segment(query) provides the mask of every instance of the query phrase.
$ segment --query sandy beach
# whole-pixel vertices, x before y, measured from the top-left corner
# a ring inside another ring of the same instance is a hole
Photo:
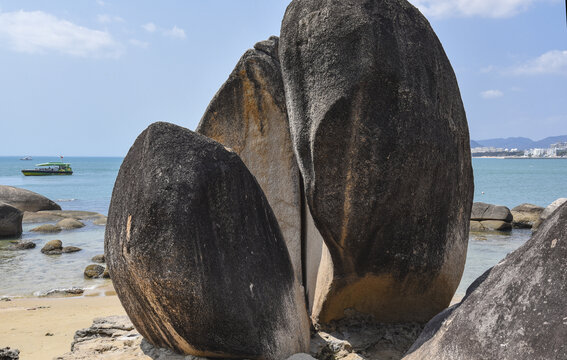
[[[60,298],[36,298],[14,299],[10,301],[0,301],[0,349],[7,346],[20,350],[20,358],[27,360],[41,360],[50,359],[68,352],[76,330],[88,327],[92,324],[93,318],[114,315],[125,315],[125,312],[117,296],[91,296],[87,295],[82,297]]]

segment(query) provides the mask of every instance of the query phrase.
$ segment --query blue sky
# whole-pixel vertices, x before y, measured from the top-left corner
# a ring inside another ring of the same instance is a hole
[[[225,80],[242,54],[256,42],[279,33],[281,21],[288,1],[269,0],[213,1],[119,1],[107,0],[13,1],[0,0],[0,136],[0,156],[13,155],[124,156],[139,133],[153,121],[167,121],[194,129],[213,95]],[[565,3],[560,0],[413,0],[431,22],[456,72],[467,113],[472,139],[517,136],[525,136],[536,140],[549,136],[567,134],[567,29],[565,21]]]

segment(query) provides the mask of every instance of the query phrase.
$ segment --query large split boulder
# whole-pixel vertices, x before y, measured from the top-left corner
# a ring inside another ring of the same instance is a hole
[[[259,183],[277,219],[289,252],[296,276],[301,282],[302,276],[301,253],[301,197],[299,172],[292,148],[282,80],[278,55],[278,37],[270,37],[270,39],[258,43],[244,54],[227,80],[222,86],[210,103],[196,131],[223,144],[236,152]]]
[[[294,353],[307,351],[309,341],[309,323],[301,288],[295,279],[288,252],[276,219],[259,185],[235,152],[229,151],[219,143],[188,130],[168,123],[154,123],[139,136],[123,161],[113,191],[105,237],[105,256],[116,291],[127,313],[140,333],[154,345],[170,348],[183,353],[208,357],[282,359]]]
[[[16,208],[11,205],[4,203],[0,202],[0,237],[11,237],[18,236],[22,234],[22,224],[23,212]]]
[[[470,230],[473,231],[508,231],[512,230],[512,224],[513,216],[509,208],[505,206],[496,205],[480,202],[475,202],[472,207],[471,213]]]
[[[480,277],[471,286],[462,302],[436,316],[425,328],[404,359],[458,359],[462,360],[475,359],[567,359],[567,346],[565,340],[567,336],[567,309],[565,303],[567,296],[567,205],[561,207],[548,219],[542,225],[536,234],[526,243]]]
[[[40,194],[28,190],[10,186],[0,185],[0,201],[11,205],[17,208],[21,211],[31,211],[33,212],[43,210],[61,210],[61,207],[53,201]]]
[[[307,201],[316,226],[324,240],[332,260],[332,267],[324,277],[331,280],[316,290],[312,317],[321,322],[342,318],[348,308],[375,316],[376,320],[389,322],[426,321],[448,305],[459,283],[464,266],[468,239],[468,226],[473,190],[473,183],[467,122],[455,75],[440,43],[426,19],[406,0],[332,0],[293,0],[287,9],[282,24],[279,50],[293,145],[304,182]]]

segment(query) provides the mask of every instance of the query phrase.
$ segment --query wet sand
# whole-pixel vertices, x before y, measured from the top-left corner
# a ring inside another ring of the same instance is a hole
[[[27,360],[40,360],[51,359],[70,351],[70,346],[76,331],[90,326],[94,318],[113,315],[125,315],[125,312],[117,296],[91,296],[87,295],[82,297],[56,298],[36,298],[14,299],[10,301],[0,301],[0,349],[7,346],[20,350],[20,358]]]

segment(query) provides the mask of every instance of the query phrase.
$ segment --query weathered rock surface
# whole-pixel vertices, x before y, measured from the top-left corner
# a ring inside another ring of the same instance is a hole
[[[270,39],[256,44],[254,49],[248,50],[242,57],[229,77],[211,101],[196,131],[223,144],[236,152],[259,183],[277,219],[289,252],[294,270],[300,282],[302,278],[301,251],[301,200],[300,177],[291,142],[283,85],[278,57],[278,37],[271,37]]]
[[[22,231],[22,223],[23,213],[18,209],[11,205],[4,203],[0,202],[0,237],[15,237],[21,235]]]
[[[534,230],[538,228],[545,219],[546,219],[556,210],[564,203],[567,202],[567,198],[559,198],[546,207],[542,213],[541,213],[539,221],[536,222],[533,226]]]
[[[46,243],[41,250],[42,253],[49,255],[58,255],[62,253],[62,249],[63,249],[61,240],[51,240]]]
[[[7,248],[7,250],[25,250],[32,249],[36,247],[36,245],[34,242],[30,241],[18,241],[13,245]]]
[[[85,226],[85,224],[78,220],[71,218],[66,218],[60,221],[55,225],[63,229],[67,229],[68,230],[81,228]]]
[[[57,233],[61,231],[62,229],[59,227],[55,225],[51,224],[45,224],[36,227],[30,230],[30,231],[34,232],[43,233]]]
[[[472,207],[471,216],[471,220],[479,221],[488,220],[496,220],[508,222],[512,222],[513,218],[511,212],[508,207],[479,202],[475,202]]]
[[[369,318],[362,317],[357,315],[349,319],[344,319],[338,322],[333,322],[329,329],[323,329],[313,334],[310,351],[311,355],[320,360],[351,360],[360,359],[397,360],[402,358],[404,354],[416,340],[423,329],[423,325],[418,323],[407,323],[393,324],[375,323]]]
[[[105,269],[103,266],[95,264],[91,264],[86,267],[84,271],[84,276],[88,278],[97,278],[101,277],[104,273]]]
[[[444,311],[429,322],[404,359],[458,359],[462,360],[475,359],[567,359],[567,309],[565,302],[567,293],[567,205],[563,205],[546,221],[532,238],[483,275],[472,284],[462,302]]]
[[[23,223],[34,223],[57,222],[66,218],[70,218],[78,220],[93,220],[93,223],[99,221],[104,218],[106,218],[105,216],[99,213],[86,211],[68,210],[47,210],[45,211],[32,212],[26,211],[24,214]]]
[[[473,183],[467,122],[455,76],[441,45],[427,21],[418,10],[405,1],[395,0],[374,1],[352,0],[345,1],[293,0],[287,9],[282,25],[279,51],[294,149],[305,184],[305,194],[316,226],[328,247],[333,265],[330,286],[320,290],[311,317],[323,322],[341,318],[348,307],[374,315],[379,322],[427,321],[448,305],[459,283],[464,266]]]
[[[10,347],[6,347],[4,348],[0,348],[0,360],[18,360],[20,351],[17,349],[11,349]]]
[[[513,227],[518,228],[532,228],[534,224],[538,222],[540,216],[544,210],[541,206],[525,203],[515,207],[511,211],[513,218]]]
[[[142,335],[154,345],[173,349],[182,353],[202,356],[280,359],[307,349],[309,341],[309,324],[300,287],[295,280],[292,265],[276,219],[260,187],[238,156],[213,140],[172,124],[156,123],[151,125],[138,137],[123,162],[114,187],[105,238],[105,256],[116,290],[126,311]]]
[[[286,360],[365,360],[393,360],[400,359],[403,354],[415,340],[424,326],[415,323],[407,324],[380,324],[363,322],[349,323],[342,322],[335,324],[331,330],[322,330],[313,334],[309,353],[299,353],[291,356]],[[62,360],[93,359],[111,359],[197,360],[206,360],[206,358],[177,354],[170,350],[156,347],[145,341],[141,335],[136,331],[128,318],[124,316],[112,316],[95,319],[91,327],[77,331],[72,346],[72,351],[58,358]]]
[[[104,254],[98,254],[100,255],[95,255],[91,260],[92,262],[99,263],[105,263],[105,259]]]
[[[11,205],[22,211],[58,210],[62,208],[57,204],[44,196],[28,190],[4,185],[0,185],[0,201]]]

